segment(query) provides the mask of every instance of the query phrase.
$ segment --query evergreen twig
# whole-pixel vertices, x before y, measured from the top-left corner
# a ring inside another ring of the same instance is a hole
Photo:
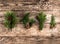
[[[42,30],[43,29],[46,18],[46,15],[42,12],[40,13],[38,13],[40,14],[36,17],[39,23],[39,29]]]
[[[16,16],[13,11],[8,11],[7,13],[6,11],[4,23],[5,27],[7,27],[7,28],[12,30],[12,27],[13,29],[17,21]]]
[[[50,28],[56,27],[55,26],[56,24],[55,19],[55,18],[52,14],[50,24]]]

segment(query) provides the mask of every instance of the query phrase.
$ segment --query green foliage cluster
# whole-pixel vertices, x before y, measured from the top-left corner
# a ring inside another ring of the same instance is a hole
[[[29,22],[30,28],[33,24],[34,22],[35,24],[35,20],[34,19],[30,19]]]
[[[6,11],[4,23],[7,28],[10,29],[14,28],[15,25],[17,21],[16,16],[14,13],[15,12],[9,11],[7,13]]]
[[[42,30],[43,29],[46,18],[46,15],[42,12],[38,14],[40,15],[37,16],[37,19],[39,23],[39,29]]]
[[[17,22],[17,18],[14,12],[12,11],[8,11],[7,13],[6,11],[4,23],[5,27],[8,27],[6,28],[10,29],[14,28]],[[32,18],[30,19],[29,17],[30,13],[25,13],[24,17],[21,19],[21,21],[23,24],[25,28],[30,28],[36,21]],[[46,20],[46,15],[42,12],[40,12],[36,17],[36,18],[39,23],[39,29],[42,30],[44,26],[44,24]],[[56,25],[55,18],[52,14],[50,24],[50,28],[56,27],[54,26]]]
[[[55,26],[56,24],[55,19],[55,18],[52,14],[50,24],[50,28],[56,27]]]
[[[29,14],[31,13],[25,13],[25,16],[21,19],[23,20],[21,20],[25,27],[26,27],[27,23],[28,25],[29,19]]]
[[[23,23],[25,28],[29,27],[27,26],[31,27],[35,21],[34,19],[29,19],[29,17],[30,13],[26,13],[22,20],[21,20]]]

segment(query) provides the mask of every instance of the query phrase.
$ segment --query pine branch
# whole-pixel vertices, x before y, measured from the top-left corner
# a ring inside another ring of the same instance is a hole
[[[13,13],[15,12],[9,11],[7,13],[6,11],[4,23],[5,27],[7,27],[9,29],[15,28],[14,27],[17,21],[16,15]]]

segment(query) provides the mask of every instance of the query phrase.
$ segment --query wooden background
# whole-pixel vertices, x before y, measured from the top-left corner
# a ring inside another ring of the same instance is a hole
[[[0,44],[60,44],[60,37],[59,39],[60,35],[60,0],[0,0]],[[16,14],[18,18],[22,18],[25,12],[30,12],[30,18],[35,18],[36,15],[38,15],[38,13],[42,11],[47,15],[47,19],[44,27],[42,31],[38,30],[38,23],[33,25],[30,29],[25,29],[22,24],[16,24],[18,25],[11,30],[13,31],[10,31],[5,27],[3,23],[4,21],[4,13],[5,15],[6,11],[10,11],[10,10],[14,11]],[[50,19],[52,14],[55,16],[56,22],[56,27],[54,29],[50,29],[49,26]]]

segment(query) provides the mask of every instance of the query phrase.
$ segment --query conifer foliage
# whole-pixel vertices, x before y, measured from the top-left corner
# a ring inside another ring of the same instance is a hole
[[[5,16],[5,20],[4,21],[5,27],[7,27],[9,29],[15,28],[13,27],[15,26],[17,21],[16,16],[13,11],[9,11],[7,12],[6,12]]]
[[[46,15],[42,12],[40,13],[38,13],[40,14],[36,17],[39,23],[39,29],[42,30],[43,29],[46,18]]]
[[[25,13],[25,15],[22,19],[21,22],[23,23],[24,27],[28,29],[29,28],[33,25],[34,22],[35,24],[35,20],[31,18],[31,20],[29,17],[30,13]]]
[[[25,28],[28,28],[29,23],[28,25],[29,19],[29,14],[31,13],[25,13],[25,16],[21,19],[23,20],[21,20]]]
[[[50,28],[56,27],[55,26],[56,24],[55,19],[55,18],[52,14],[50,24]]]
[[[33,24],[34,22],[35,24],[35,21],[32,17],[29,22],[30,28]]]

